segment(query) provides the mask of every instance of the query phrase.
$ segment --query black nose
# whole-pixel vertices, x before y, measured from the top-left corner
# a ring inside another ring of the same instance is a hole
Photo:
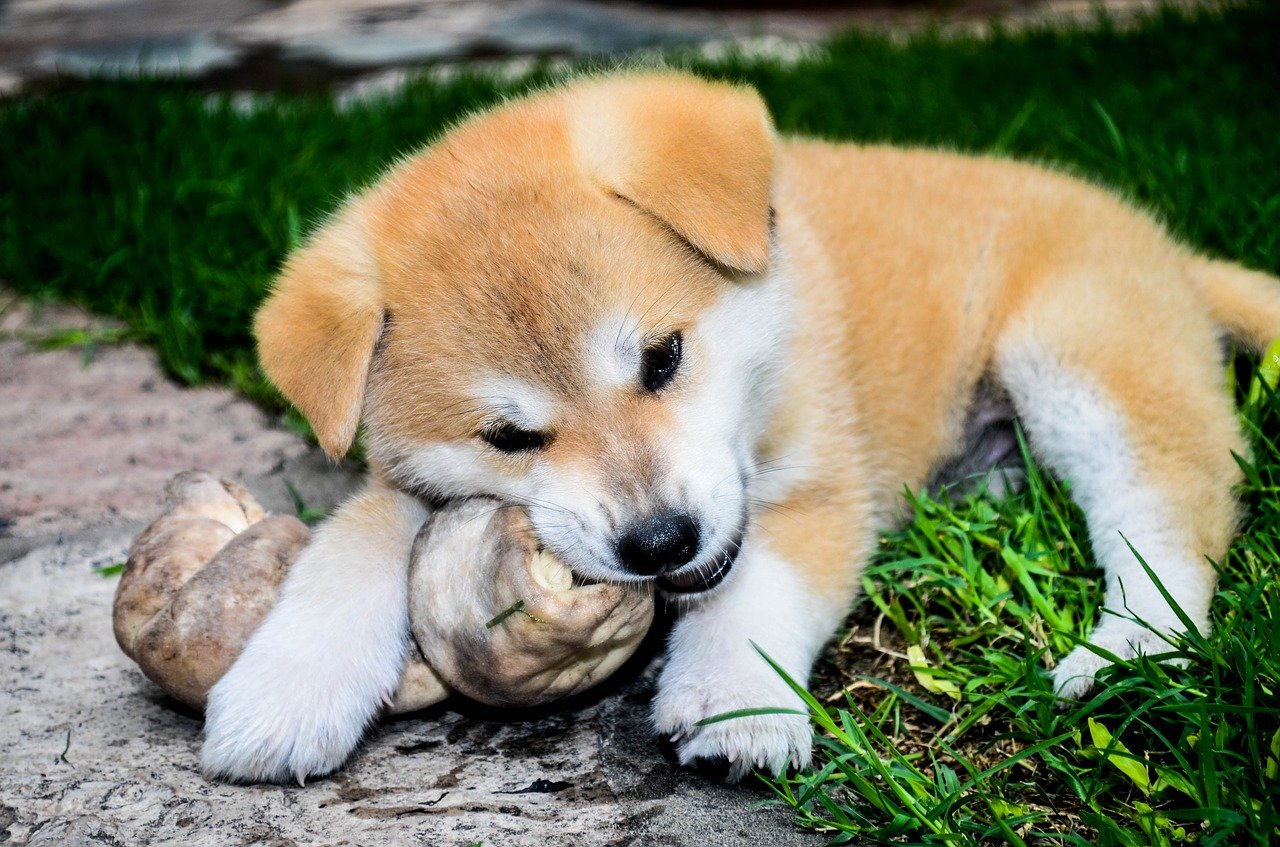
[[[630,570],[641,575],[653,575],[676,569],[690,562],[697,554],[700,536],[697,524],[689,515],[681,513],[668,513],[651,517],[633,524],[617,542],[617,553],[621,562]]]

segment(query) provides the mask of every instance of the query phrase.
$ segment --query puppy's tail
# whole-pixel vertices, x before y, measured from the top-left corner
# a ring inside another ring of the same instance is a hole
[[[1201,259],[1192,268],[1192,279],[1205,300],[1210,314],[1214,321],[1257,352],[1261,352],[1280,336],[1280,278],[1222,261]]]

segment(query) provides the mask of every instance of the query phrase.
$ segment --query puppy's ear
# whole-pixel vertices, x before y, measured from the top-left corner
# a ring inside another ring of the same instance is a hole
[[[723,265],[750,272],[764,271],[769,260],[769,207],[775,137],[771,117],[756,91],[681,75],[646,74],[585,83],[570,90],[570,122],[574,148],[582,167],[621,196],[664,221],[692,245]]]
[[[310,422],[324,451],[338,459],[349,450],[359,422],[369,369],[383,319],[383,298],[376,265],[362,219],[356,208],[349,207],[328,223],[289,257],[269,296],[256,314],[254,328],[260,361],[267,375]]]

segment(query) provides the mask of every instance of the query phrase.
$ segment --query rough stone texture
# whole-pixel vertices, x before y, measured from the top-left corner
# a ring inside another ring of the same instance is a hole
[[[53,327],[93,323],[72,309],[33,311],[20,305],[6,314],[0,348],[0,511],[7,523],[0,540],[0,843],[77,847],[91,844],[291,847],[295,845],[561,845],[815,845],[824,839],[793,827],[783,809],[758,807],[763,794],[721,787],[673,767],[651,738],[646,720],[655,667],[634,663],[612,690],[539,715],[516,716],[456,702],[383,725],[341,774],[300,787],[209,784],[197,772],[201,720],[164,697],[119,650],[111,633],[111,601],[116,581],[93,570],[122,560],[133,534],[161,509],[163,481],[173,472],[194,465],[246,480],[271,508],[288,509],[281,478],[290,477],[312,505],[331,506],[357,479],[348,469],[334,469],[296,437],[273,427],[259,411],[224,390],[181,390],[162,377],[149,353],[131,345],[99,345],[86,365],[80,349],[37,353],[12,336],[47,337]]]
[[[335,467],[291,433],[270,425],[261,410],[231,392],[214,388],[183,389],[158,372],[150,352],[134,344],[83,345],[31,355],[25,352],[30,342],[55,338],[67,330],[110,331],[110,325],[72,308],[46,305],[37,308],[8,297],[10,305],[0,315],[0,560],[41,542],[101,525],[140,525],[155,516],[165,482],[175,471],[197,467],[228,478],[244,480],[268,508],[280,510],[292,507],[285,479],[306,493],[307,506],[330,508],[349,490],[357,475],[351,466]]]

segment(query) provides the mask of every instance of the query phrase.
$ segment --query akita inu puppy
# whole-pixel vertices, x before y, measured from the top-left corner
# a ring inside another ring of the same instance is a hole
[[[645,73],[582,80],[507,104],[466,121],[347,202],[289,261],[255,322],[263,367],[337,457],[365,424],[372,481],[322,528],[291,570],[280,601],[209,699],[203,766],[209,776],[274,781],[330,772],[344,763],[396,682],[406,648],[406,552],[432,501],[485,495],[525,506],[541,543],[588,580],[648,581],[681,601],[653,711],[657,731],[675,740],[681,761],[728,759],[731,777],[808,762],[812,735],[803,716],[755,716],[698,726],[701,719],[738,708],[797,705],[798,700],[750,646],[753,641],[801,681],[849,608],[877,534],[899,518],[901,491],[1006,462],[1016,417],[1044,465],[1070,480],[1106,578],[1106,607],[1091,641],[1120,657],[1160,651],[1181,622],[1127,546],[1133,544],[1192,622],[1204,629],[1216,576],[1207,559],[1224,555],[1237,521],[1235,452],[1246,449],[1222,381],[1224,331],[1258,348],[1280,333],[1280,280],[1194,254],[1144,214],[1094,186],[1039,167],[994,158],[779,138],[756,92],[678,74]],[[1082,646],[1056,664],[1055,687],[1066,698],[1086,693],[1104,661]]]

